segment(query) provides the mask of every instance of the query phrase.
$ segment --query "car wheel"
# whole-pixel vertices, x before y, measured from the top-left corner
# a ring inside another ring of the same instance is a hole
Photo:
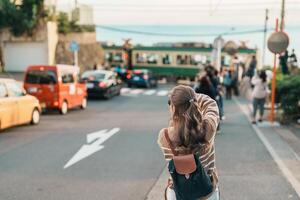
[[[35,108],[32,113],[32,115],[31,124],[35,125],[39,123],[40,119],[40,114],[39,110]]]
[[[80,107],[82,108],[80,109],[85,109],[87,106],[87,98],[83,98],[82,103]]]
[[[121,92],[121,88],[117,88],[117,92],[116,95],[119,96],[120,96]]]
[[[105,92],[104,97],[106,100],[110,99],[112,95],[111,96],[111,91],[109,89]]]
[[[63,101],[60,111],[61,114],[63,115],[67,114],[68,110],[68,103],[65,101]]]

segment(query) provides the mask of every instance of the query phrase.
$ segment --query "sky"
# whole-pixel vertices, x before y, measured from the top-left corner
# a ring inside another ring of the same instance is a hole
[[[78,3],[83,4],[88,4],[93,6],[94,12],[95,23],[103,25],[156,25],[160,24],[181,25],[229,25],[260,25],[264,23],[265,9],[269,8],[270,22],[275,23],[275,18],[280,16],[281,0],[197,0],[147,0],[77,0]],[[300,9],[300,0],[286,0],[286,23],[290,25],[299,25]],[[73,7],[76,0],[46,0],[56,2],[59,8],[66,9]]]
[[[182,34],[186,33],[193,34],[191,27],[195,27],[196,34],[203,34],[221,32],[234,26],[236,31],[260,29],[264,27],[266,9],[269,10],[268,28],[274,28],[276,18],[280,18],[281,10],[281,0],[183,0],[106,0],[77,0],[78,4],[86,4],[91,5],[93,9],[94,21],[96,25],[120,27],[125,29],[141,31],[147,31],[161,33],[172,33]],[[290,36],[290,49],[296,48],[296,53],[300,55],[300,24],[300,0],[286,0],[285,11],[285,30]],[[172,38],[152,37],[126,34],[106,31],[102,29],[97,28],[97,35],[99,40],[104,41],[111,41],[115,43],[122,43],[122,38],[131,37],[134,43],[139,43],[149,45],[149,43],[168,41],[191,41],[212,42],[214,38]],[[250,47],[258,47],[261,51],[262,47],[263,36],[261,32],[259,34],[232,36],[225,37],[225,39],[238,41],[242,40],[247,41]],[[75,7],[75,0],[47,0],[45,1],[56,3],[59,10],[69,10]],[[273,55],[267,51],[266,58],[267,64],[272,65]],[[169,32],[173,29],[164,25],[172,26],[181,25],[182,29],[175,29],[173,32]],[[203,26],[199,30],[196,26]],[[189,26],[189,29],[185,29],[184,26]],[[204,27],[209,27],[210,30],[205,29]]]

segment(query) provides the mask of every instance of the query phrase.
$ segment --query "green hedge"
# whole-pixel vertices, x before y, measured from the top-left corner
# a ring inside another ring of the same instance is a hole
[[[286,76],[279,74],[276,78],[277,82],[276,95],[276,100],[278,104],[279,102],[283,111],[283,114],[285,118],[292,119],[296,118],[300,116],[300,104],[299,106],[300,98],[300,74],[296,75],[290,75]]]

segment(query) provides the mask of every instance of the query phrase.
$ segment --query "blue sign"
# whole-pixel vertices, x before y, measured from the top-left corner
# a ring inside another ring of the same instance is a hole
[[[77,42],[73,41],[71,42],[69,47],[70,51],[75,52],[79,50],[79,46]]]

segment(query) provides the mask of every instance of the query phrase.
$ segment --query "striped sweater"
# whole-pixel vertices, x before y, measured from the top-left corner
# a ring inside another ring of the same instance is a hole
[[[219,121],[219,112],[218,107],[215,101],[206,95],[202,94],[197,94],[197,101],[199,105],[201,112],[202,112],[203,120],[207,120],[208,127],[205,129],[207,130],[205,139],[210,143],[206,147],[202,144],[199,144],[199,147],[193,151],[193,153],[198,152],[200,156],[200,160],[205,169],[210,177],[213,178],[215,183],[217,183],[218,179],[215,162],[215,152],[214,141],[217,128]],[[170,147],[164,135],[165,128],[159,132],[158,143],[162,150],[166,160],[168,161],[172,159],[173,155],[171,151]],[[175,133],[174,129],[171,125],[168,129],[169,136],[172,142],[176,145],[178,140],[178,136],[173,133]],[[192,153],[187,151],[184,147],[174,146],[177,152],[182,155]]]

